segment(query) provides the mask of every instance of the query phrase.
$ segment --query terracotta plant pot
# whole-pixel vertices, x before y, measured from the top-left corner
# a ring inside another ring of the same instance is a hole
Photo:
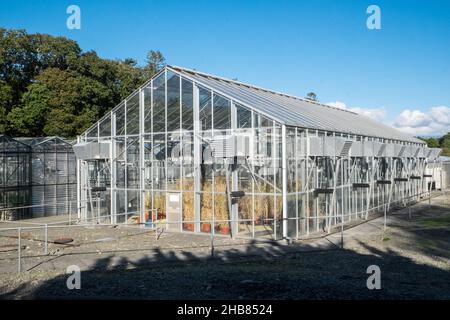
[[[189,231],[194,231],[194,224],[192,223],[183,223],[183,229]]]
[[[211,231],[211,224],[209,223],[202,223],[201,226],[201,231],[206,233],[210,233]]]
[[[220,229],[219,230],[221,234],[228,234],[230,233],[230,229],[229,226],[220,226]]]

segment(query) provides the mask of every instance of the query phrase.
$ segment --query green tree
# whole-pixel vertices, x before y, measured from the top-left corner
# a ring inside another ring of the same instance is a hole
[[[50,98],[48,90],[44,84],[33,84],[23,96],[22,101],[24,106],[12,108],[7,117],[9,129],[8,132],[13,132],[17,135],[34,136],[42,136],[42,129],[45,123],[47,114],[48,116]]]
[[[427,143],[427,146],[431,148],[438,148],[440,144],[439,145],[439,140],[437,138],[429,137],[431,138],[418,137],[422,140]]]
[[[6,82],[13,90],[13,99],[12,104],[16,106],[20,103],[21,97],[29,84],[31,84],[35,77],[48,67],[56,67],[62,69],[66,68],[68,59],[74,57],[78,57],[81,51],[78,45],[75,41],[62,37],[55,37],[43,34],[28,34],[23,30],[8,30],[0,27],[0,79]]]
[[[308,94],[307,92],[306,99],[313,101],[318,101],[317,99],[317,95],[313,92],[309,92]]]
[[[148,52],[146,61],[146,65],[144,68],[144,77],[147,79],[151,78],[152,76],[158,72],[165,66],[166,62],[164,57],[160,51],[154,51],[152,50]]]
[[[114,106],[113,91],[102,83],[96,80],[72,71],[66,71],[55,68],[49,68],[44,71],[36,78],[36,82],[30,85],[26,93],[24,94],[21,107],[14,108],[8,118],[11,128],[15,128],[18,134],[27,135],[59,135],[67,137],[72,137],[81,133],[102,114]],[[92,115],[90,124],[86,125],[85,120],[85,109],[90,109],[89,114]],[[76,119],[81,116],[84,120],[80,122]],[[95,114],[90,110],[96,110]]]
[[[441,137],[439,140],[440,147],[445,148],[450,148],[450,132],[448,132],[448,133]]]
[[[7,121],[6,119],[7,115],[11,109],[12,106],[13,92],[12,88],[4,81],[0,79],[0,134],[2,134],[6,133],[7,125]]]
[[[93,51],[83,52],[75,41],[62,37],[58,37],[42,34],[28,34],[23,30],[11,30],[0,28],[0,133],[34,136],[49,135],[60,135],[66,137],[72,137],[83,132],[102,116],[163,67],[166,61],[160,51],[149,51],[146,66],[140,67],[135,59],[114,60],[102,59]]]
[[[440,147],[442,148],[442,155],[446,156],[450,156],[450,132],[449,132],[442,137],[439,140]]]

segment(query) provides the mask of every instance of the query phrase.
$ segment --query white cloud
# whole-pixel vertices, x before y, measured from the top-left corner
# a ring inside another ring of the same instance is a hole
[[[418,110],[411,110],[407,109],[401,112],[396,118],[392,125],[399,130],[412,135],[419,136],[440,136],[450,131],[450,108],[445,106],[438,106],[431,108],[425,112]]]
[[[432,107],[430,113],[433,118],[434,119],[439,123],[445,125],[447,125],[447,128],[450,129],[450,108],[445,106]]]
[[[433,120],[430,115],[419,110],[412,110],[406,109],[399,114],[394,122],[394,126],[401,128],[402,127],[406,127],[417,128],[429,126]]]
[[[327,105],[342,109],[351,111],[356,113],[361,114],[370,118],[377,121],[382,121],[384,120],[386,116],[386,112],[384,108],[371,108],[351,107],[347,107],[346,103],[341,102],[337,101],[333,102],[327,103]]]
[[[387,113],[385,108],[373,108],[349,107],[343,102],[335,101],[326,104],[334,107],[355,112],[366,116],[377,121],[383,122],[403,132],[416,136],[441,136],[450,131],[450,107],[444,106],[439,106],[433,107],[426,111],[405,109],[401,113],[394,117],[394,121],[386,121]]]

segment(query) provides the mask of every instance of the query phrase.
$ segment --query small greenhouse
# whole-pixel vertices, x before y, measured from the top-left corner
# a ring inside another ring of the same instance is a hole
[[[427,148],[422,141],[358,114],[289,95],[175,66],[167,66],[80,136],[74,148],[78,160],[78,215],[83,221],[110,223],[138,223],[149,226],[160,225],[172,231],[225,234],[242,237],[296,238],[318,231],[330,231],[333,226],[359,219],[366,219],[370,213],[383,210],[385,204],[390,207],[417,200],[427,193],[432,178],[426,171],[427,163],[437,158],[441,150]]]
[[[0,220],[14,220],[28,217],[29,208],[21,208],[24,204],[28,204],[31,196],[30,184],[31,178],[31,170],[30,166],[31,150],[29,146],[17,141],[12,138],[5,135],[0,135]]]
[[[13,220],[65,214],[76,212],[76,161],[72,145],[59,137],[15,138],[0,135],[0,208],[3,220]]]

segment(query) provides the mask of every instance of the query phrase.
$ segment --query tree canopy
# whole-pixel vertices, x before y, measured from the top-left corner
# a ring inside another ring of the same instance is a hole
[[[450,156],[450,132],[439,138],[430,137],[428,138],[419,138],[422,140],[426,142],[428,147],[433,148],[441,148],[442,150],[442,155],[446,156]]]
[[[101,59],[94,51],[83,52],[75,41],[64,37],[57,37],[44,34],[29,34],[24,30],[13,30],[0,28],[0,132],[15,136],[25,135],[30,136],[58,135],[65,137],[73,137],[83,132],[108,111],[125,98],[140,85],[160,70],[165,65],[165,59],[161,52],[152,50],[148,53],[146,65],[140,67],[132,57],[122,60]]]
[[[306,99],[313,101],[318,101],[316,93],[312,92],[309,92],[308,94],[307,92]]]

